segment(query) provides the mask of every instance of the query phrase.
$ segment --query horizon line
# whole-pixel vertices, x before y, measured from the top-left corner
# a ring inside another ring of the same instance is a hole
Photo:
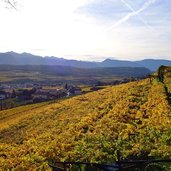
[[[4,52],[0,52],[0,54],[5,53],[15,53],[21,55],[25,53],[26,54],[30,54],[30,55],[44,58],[48,57],[50,58],[54,57],[55,58],[67,60],[73,60],[87,62],[102,62],[106,60],[110,60],[123,61],[128,61],[133,62],[147,60],[162,60],[171,61],[171,59],[167,59],[162,57],[146,57],[139,59],[131,59],[123,57],[115,57],[109,56],[111,57],[104,56],[88,55],[80,55],[80,58],[83,57],[85,57],[89,56],[89,57],[94,59],[94,60],[84,59],[71,58],[67,58],[67,56],[73,57],[74,56],[79,56],[77,55],[66,55],[62,56],[48,55],[43,55],[35,54],[31,52],[27,52],[25,51],[21,52],[11,51],[6,51]],[[97,59],[96,61],[95,59],[96,57]],[[119,59],[120,58],[122,59]]]

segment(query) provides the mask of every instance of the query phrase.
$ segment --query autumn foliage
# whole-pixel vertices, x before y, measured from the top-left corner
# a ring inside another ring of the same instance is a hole
[[[140,81],[110,87],[94,92],[63,100],[50,104],[44,103],[43,105],[35,106],[33,105],[7,110],[0,112],[0,169],[5,170],[11,169],[18,170],[50,170],[47,163],[47,159],[54,159],[57,161],[80,161],[104,163],[114,163],[116,160],[116,153],[119,149],[123,159],[147,158],[149,156],[153,156],[156,158],[168,158],[171,154],[171,107],[168,98],[169,91],[171,90],[171,81],[169,73],[161,84],[156,78],[151,82],[147,79]]]

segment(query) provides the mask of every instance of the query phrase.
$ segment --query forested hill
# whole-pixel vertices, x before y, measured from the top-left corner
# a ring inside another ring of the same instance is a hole
[[[57,161],[81,161],[103,163],[113,163],[117,160],[116,151],[120,150],[122,159],[148,158],[149,155],[155,158],[163,158],[168,159],[171,155],[171,148],[170,144],[171,136],[171,107],[169,103],[169,97],[171,84],[170,75],[166,73],[163,83],[156,78],[143,80],[120,85],[116,86],[112,86],[105,89],[71,98],[58,101],[50,104],[45,103],[41,104],[20,107],[0,112],[0,167],[3,170],[11,170],[14,168],[17,170],[48,170],[48,159],[53,159]],[[170,167],[168,164],[166,167]]]
[[[118,78],[126,78],[135,77],[133,78],[140,77],[145,77],[149,75],[151,71],[147,69],[142,67],[126,67],[104,68],[78,68],[66,66],[62,66],[36,65],[17,65],[19,66],[11,65],[0,65],[0,82],[21,82],[23,81],[28,82],[32,82],[36,81],[39,82],[44,81],[63,82],[68,81],[83,83],[90,80],[95,81],[111,80],[112,81]]]
[[[60,66],[38,65],[17,65],[19,66],[13,65],[0,65],[0,72],[10,71],[13,72],[24,72],[22,73],[31,72],[38,72],[44,74],[48,74],[64,76],[121,76],[130,77],[128,76],[137,77],[145,76],[149,74],[150,74],[150,70],[144,67],[112,67],[106,68],[108,67],[98,68],[80,68],[64,66]]]
[[[152,71],[156,71],[159,66],[162,65],[171,65],[171,61],[167,60],[158,60],[148,59],[137,61],[119,60],[113,59],[108,58],[101,62],[91,62],[87,61],[71,60],[66,59],[62,58],[54,57],[53,56],[49,57],[47,56],[45,57],[34,55],[27,53],[23,53],[21,54],[13,52],[7,52],[5,53],[0,53],[0,64],[19,65],[58,65],[75,67],[82,68],[88,68],[107,67],[145,67]]]

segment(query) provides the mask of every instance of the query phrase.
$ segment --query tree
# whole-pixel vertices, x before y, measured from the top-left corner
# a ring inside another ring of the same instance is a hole
[[[16,97],[16,93],[14,89],[13,90],[11,96],[11,98],[15,98]]]
[[[7,8],[12,8],[16,10],[17,10],[16,5],[17,5],[17,1],[13,0],[0,0],[3,2],[7,5]]]
[[[68,90],[68,86],[67,82],[64,86],[64,89],[67,90]]]
[[[163,82],[165,69],[166,69],[166,66],[162,65],[158,68],[157,74],[158,72],[158,77],[159,81]]]

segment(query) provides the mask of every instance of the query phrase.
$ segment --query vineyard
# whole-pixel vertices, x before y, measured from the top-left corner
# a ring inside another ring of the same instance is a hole
[[[120,151],[122,159],[146,159],[151,156],[162,159],[168,159],[171,154],[171,107],[169,103],[169,95],[171,92],[171,76],[168,72],[164,77],[164,82],[160,82],[156,78],[151,81],[148,79],[110,87],[94,92],[89,93],[68,99],[61,100],[51,104],[47,103],[24,106],[0,112],[0,169],[5,170],[50,170],[47,160],[52,159],[58,161],[93,162],[94,163],[114,163],[117,158],[117,150]]]

